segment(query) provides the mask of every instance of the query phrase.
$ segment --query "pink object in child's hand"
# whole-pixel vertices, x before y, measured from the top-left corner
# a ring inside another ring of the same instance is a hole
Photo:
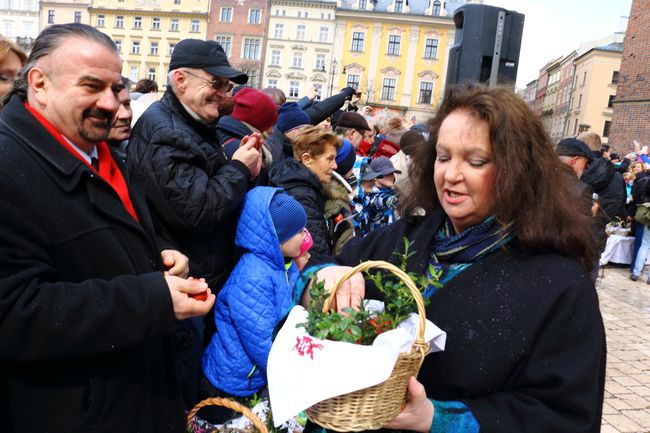
[[[313,239],[308,230],[305,227],[304,232],[305,234],[300,250],[298,258],[299,257],[303,255],[310,249],[313,244]]]

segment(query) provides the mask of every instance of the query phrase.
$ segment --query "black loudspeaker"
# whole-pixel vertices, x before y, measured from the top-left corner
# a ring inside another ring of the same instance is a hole
[[[505,13],[498,71],[497,84],[514,85],[516,80],[524,21],[524,15],[519,13],[501,8],[479,4],[465,4],[457,9],[454,14],[455,32],[454,45],[450,48],[446,85],[468,82],[477,82],[487,84],[490,79],[497,29],[499,25],[499,12]]]

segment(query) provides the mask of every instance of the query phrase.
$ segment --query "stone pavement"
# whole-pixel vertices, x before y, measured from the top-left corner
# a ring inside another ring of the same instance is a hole
[[[607,376],[601,433],[650,433],[650,285],[646,283],[647,268],[638,281],[634,282],[629,279],[629,267],[606,266],[601,272],[597,285],[601,310],[606,330],[608,354],[607,359]]]

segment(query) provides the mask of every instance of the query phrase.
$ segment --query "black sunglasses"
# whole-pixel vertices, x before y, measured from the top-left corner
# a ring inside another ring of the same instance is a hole
[[[226,93],[233,89],[233,84],[229,80],[225,79],[216,79],[210,80],[206,78],[202,77],[191,72],[186,70],[182,71],[191,76],[198,78],[207,82],[209,86],[215,90],[219,91],[224,89]]]

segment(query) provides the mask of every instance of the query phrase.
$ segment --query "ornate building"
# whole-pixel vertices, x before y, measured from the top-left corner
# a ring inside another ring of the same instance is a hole
[[[246,72],[249,76],[248,86],[261,87],[261,69],[265,57],[266,31],[269,18],[269,0],[212,0],[212,4],[207,33],[208,38],[217,41],[221,44],[228,55],[230,64],[237,68]]]
[[[0,0],[0,22],[1,20],[0,34],[14,41],[27,52],[29,52],[32,44],[39,32],[39,4],[37,0]]]
[[[332,83],[334,91],[346,86],[356,87],[363,92],[362,102],[375,107],[386,107],[408,117],[415,116],[420,122],[428,119],[441,98],[447,69],[449,46],[453,43],[455,27],[452,20],[438,2],[410,1],[409,6],[399,1],[392,0],[386,5],[377,2],[373,10],[369,12],[369,3],[344,4],[336,12],[336,33],[334,45],[333,60],[339,68]]]
[[[94,0],[89,10],[90,16],[90,24],[110,36],[114,40],[120,51],[123,62],[122,74],[135,82],[142,78],[148,78],[156,81],[161,89],[165,88],[170,57],[176,43],[185,38],[206,39],[209,12],[209,0]]]
[[[263,87],[278,87],[284,91],[288,100],[295,100],[305,95],[308,89],[313,86],[319,90],[319,97],[328,96],[333,92],[332,79],[336,79],[338,68],[336,60],[332,57],[335,25],[336,1],[271,0],[263,73]]]

